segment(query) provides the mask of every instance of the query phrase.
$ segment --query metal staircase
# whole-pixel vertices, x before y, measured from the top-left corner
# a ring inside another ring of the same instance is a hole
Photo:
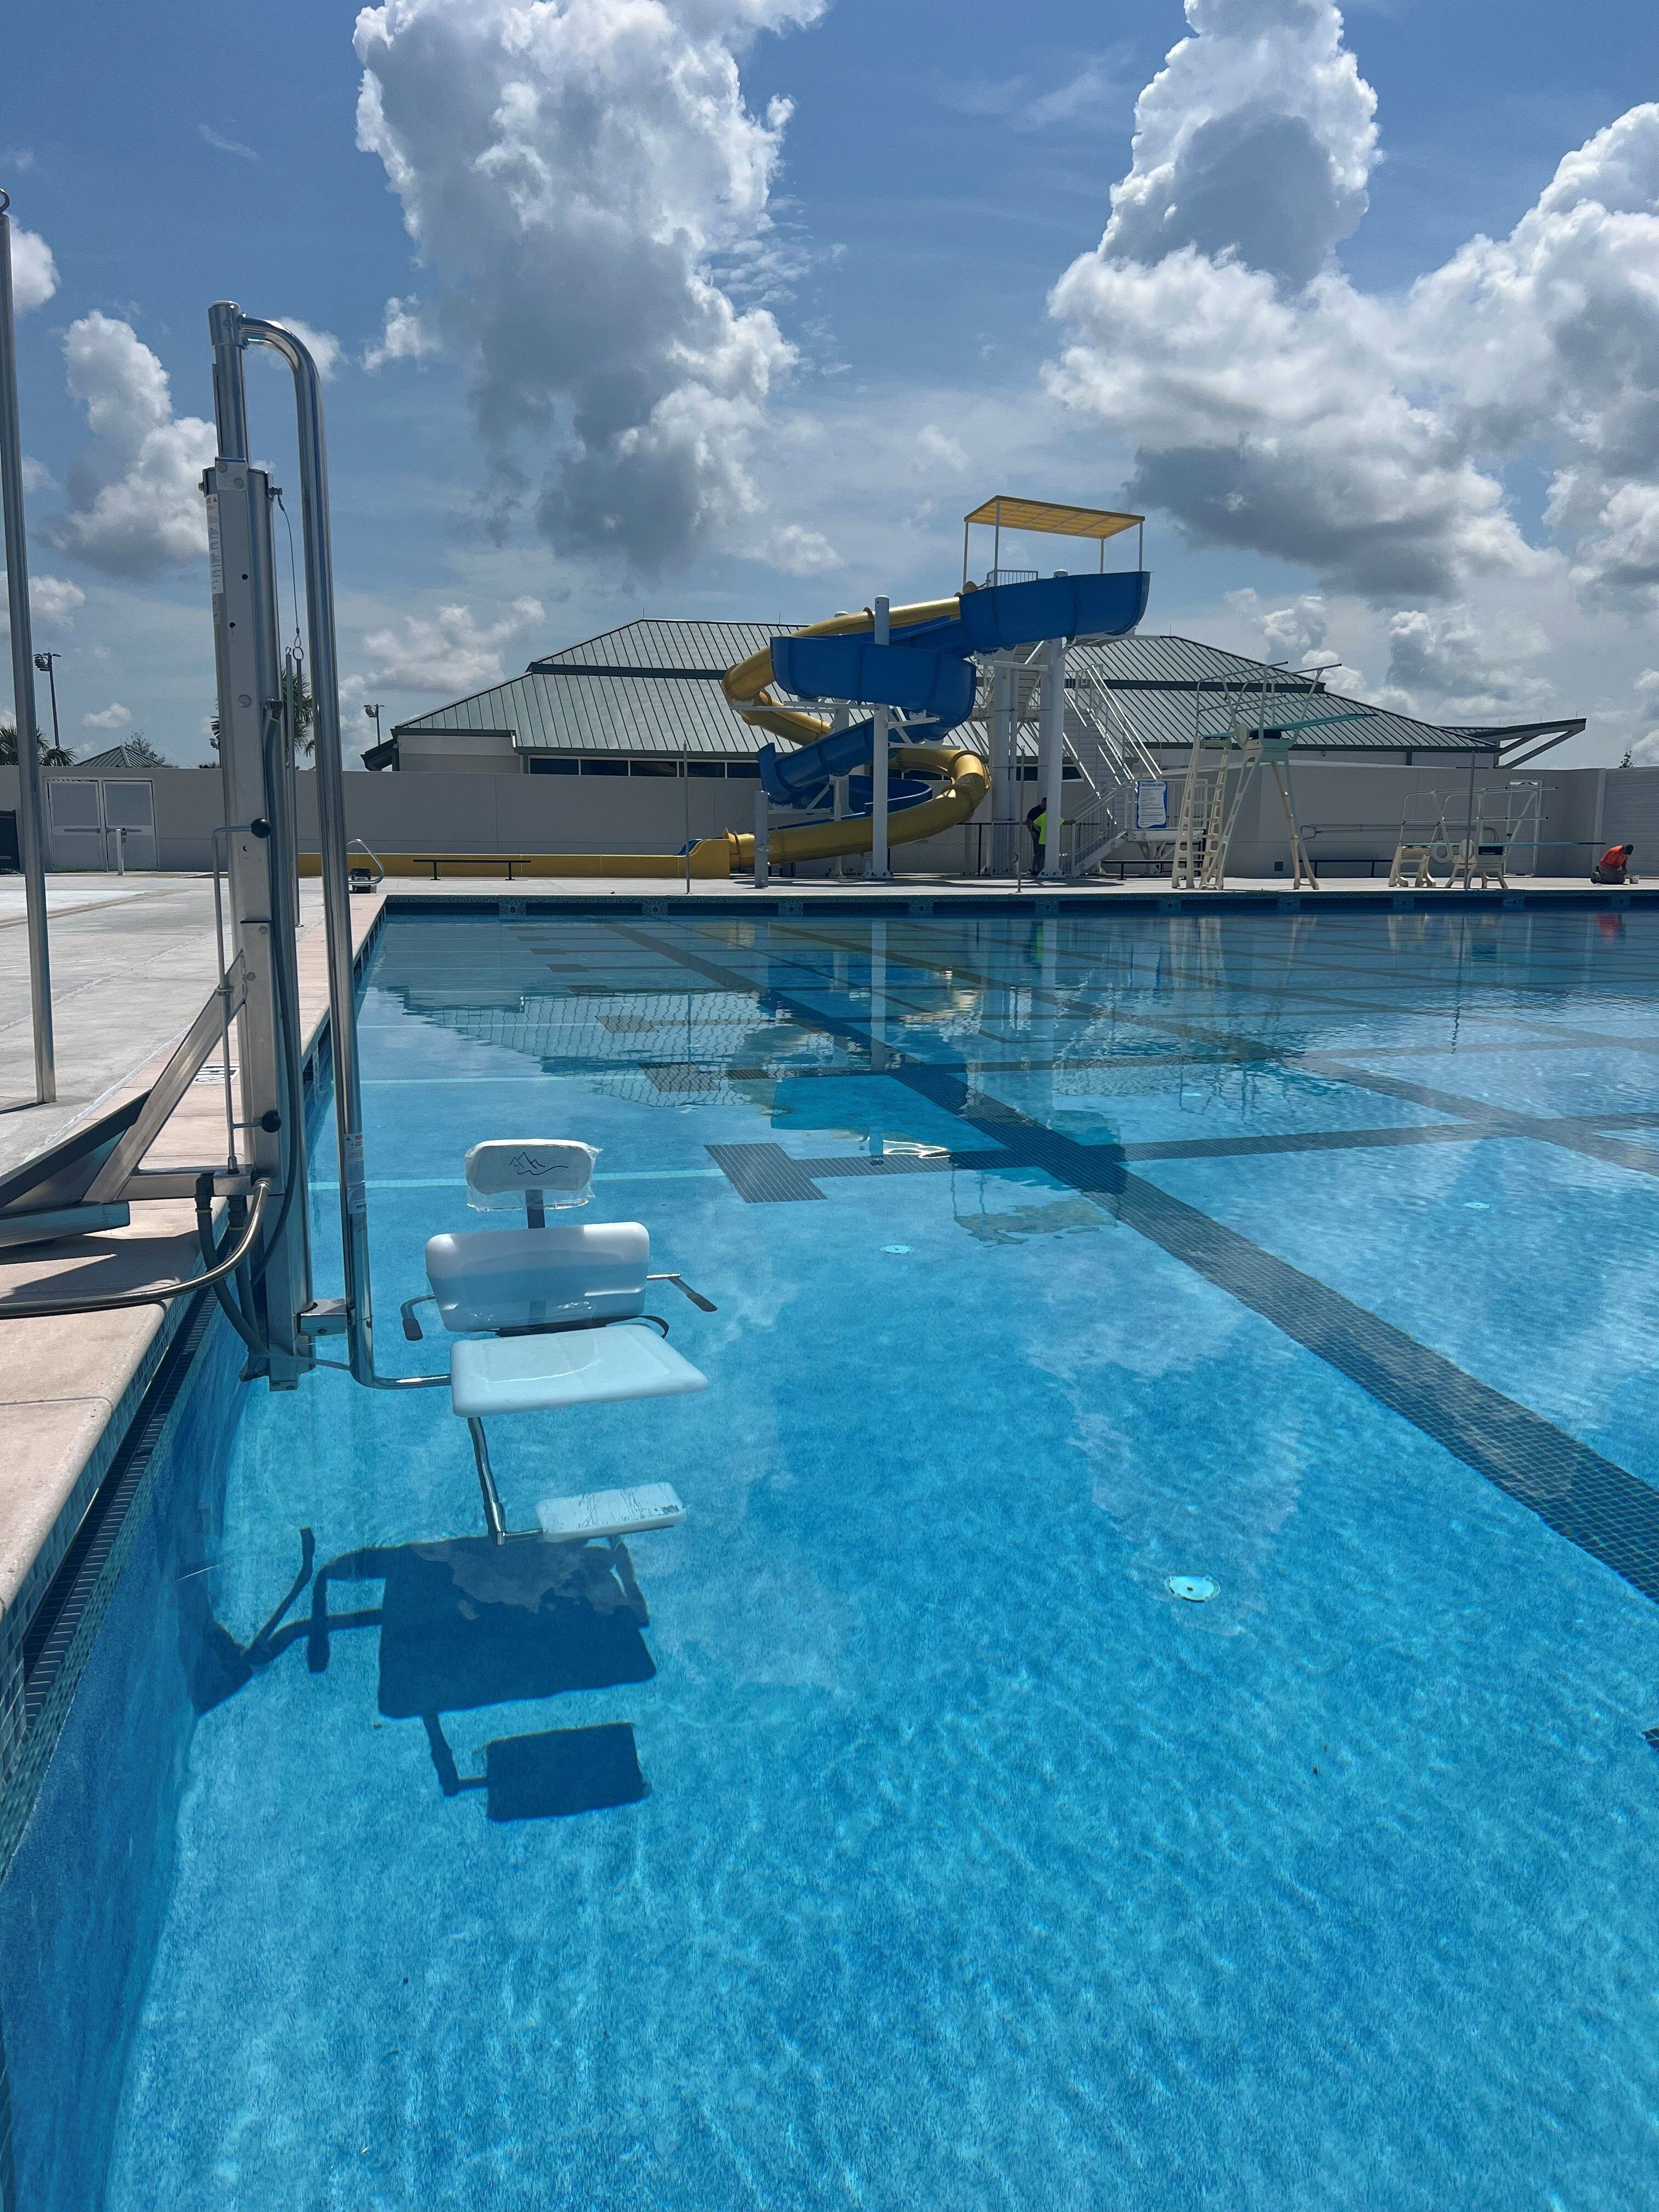
[[[1133,724],[1122,701],[1106,686],[1086,678],[1068,680],[1063,726],[1066,751],[1079,770],[1088,793],[1063,825],[1061,842],[1062,868],[1068,878],[1088,874],[1134,833],[1137,782],[1160,778],[1163,771]]]

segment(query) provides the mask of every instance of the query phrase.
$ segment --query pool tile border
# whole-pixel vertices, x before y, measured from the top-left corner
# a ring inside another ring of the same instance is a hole
[[[1045,919],[1085,913],[1147,916],[1255,915],[1278,918],[1324,913],[1508,914],[1580,910],[1623,913],[1659,908],[1659,884],[1621,891],[1564,886],[1507,892],[1454,890],[1415,893],[1346,887],[1294,895],[1256,888],[1172,893],[1165,887],[1144,890],[1097,885],[982,890],[931,884],[927,898],[917,898],[913,883],[899,882],[889,889],[830,889],[803,881],[786,893],[768,889],[703,890],[653,897],[630,891],[518,892],[509,896],[483,889],[475,882],[465,890],[447,891],[441,883],[384,891],[384,911],[395,919],[422,915],[487,916],[521,924],[540,916],[663,921],[677,915],[798,920],[828,915],[877,916],[926,921],[1021,911]]]

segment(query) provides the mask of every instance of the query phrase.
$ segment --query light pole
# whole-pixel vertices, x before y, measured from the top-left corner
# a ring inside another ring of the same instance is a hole
[[[58,651],[41,651],[33,655],[35,669],[48,675],[53,732],[53,750],[61,755],[62,751],[55,687],[55,660],[62,655]]]
[[[51,1104],[57,1097],[40,781],[38,750],[22,481],[22,453],[19,426],[9,193],[0,188],[0,515],[3,526],[19,787],[18,828],[26,904],[36,1102]]]
[[[373,720],[375,729],[375,743],[377,749],[381,742],[380,719],[384,702],[373,704],[365,703],[362,709],[365,716]]]

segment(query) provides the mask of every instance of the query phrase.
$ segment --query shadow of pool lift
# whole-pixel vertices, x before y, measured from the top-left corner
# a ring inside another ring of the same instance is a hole
[[[190,1686],[198,1711],[222,1702],[295,1643],[304,1640],[312,1672],[326,1670],[333,1632],[372,1626],[380,1628],[380,1709],[387,1717],[422,1719],[440,1784],[447,1797],[483,1788],[491,1820],[554,1816],[635,1802],[647,1793],[629,1723],[544,1732],[488,1743],[483,1776],[461,1777],[441,1726],[441,1713],[648,1680],[656,1670],[641,1632],[649,1619],[623,1538],[678,1525],[685,1510],[667,1483],[542,1501],[536,1530],[507,1530],[483,1432],[484,1416],[701,1391],[707,1379],[665,1345],[666,1323],[642,1311],[647,1281],[672,1281],[703,1311],[715,1307],[673,1273],[648,1274],[649,1235],[638,1223],[548,1226],[546,1209],[587,1203],[594,1152],[565,1141],[481,1144],[466,1157],[470,1203],[483,1211],[525,1204],[525,1230],[433,1237],[425,1253],[431,1292],[404,1307],[405,1334],[422,1338],[415,1309],[433,1302],[450,1332],[487,1331],[452,1346],[451,1401],[471,1436],[488,1533],[483,1537],[356,1550],[316,1569],[313,1532],[301,1529],[301,1569],[279,1606],[246,1648],[201,1607]],[[331,1613],[331,1583],[381,1581],[382,1605]],[[308,1620],[287,1619],[309,1583],[313,1597]]]

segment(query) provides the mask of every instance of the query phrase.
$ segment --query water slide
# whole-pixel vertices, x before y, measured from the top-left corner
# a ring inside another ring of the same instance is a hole
[[[896,731],[904,741],[890,746],[889,847],[923,840],[970,819],[989,787],[988,763],[979,753],[939,742],[971,716],[978,680],[974,657],[1057,638],[1119,636],[1134,629],[1145,611],[1149,579],[1143,571],[1048,578],[964,591],[957,597],[891,609],[888,644],[876,644],[871,611],[840,615],[769,644],[726,672],[725,696],[744,721],[790,745],[787,754],[770,744],[759,754],[763,783],[773,804],[812,815],[831,808],[835,779],[850,779],[846,817],[776,828],[769,833],[769,854],[775,865],[869,852],[872,842],[870,812],[875,724],[869,717],[837,729],[830,719],[783,703],[772,687],[797,700],[897,710],[909,718]],[[729,832],[724,840],[702,840],[692,856],[726,848],[726,872],[753,868],[754,836]]]
[[[884,707],[908,718],[890,730],[889,846],[919,842],[969,820],[988,793],[988,762],[978,751],[940,742],[972,716],[977,683],[975,658],[1048,640],[1115,637],[1134,629],[1145,611],[1149,578],[1138,571],[1055,577],[986,587],[890,611],[889,643],[876,644],[872,612],[842,614],[769,642],[724,675],[725,696],[744,721],[789,746],[766,745],[759,754],[763,785],[773,804],[819,818],[769,830],[769,857],[776,865],[866,853],[870,850],[874,718],[866,717],[839,729],[830,717],[787,704],[774,694],[838,708]],[[547,855],[525,864],[527,872],[600,876],[722,878],[754,866],[754,836],[730,832],[694,841],[689,854]],[[830,819],[835,781],[848,778],[849,806],[842,820]]]

